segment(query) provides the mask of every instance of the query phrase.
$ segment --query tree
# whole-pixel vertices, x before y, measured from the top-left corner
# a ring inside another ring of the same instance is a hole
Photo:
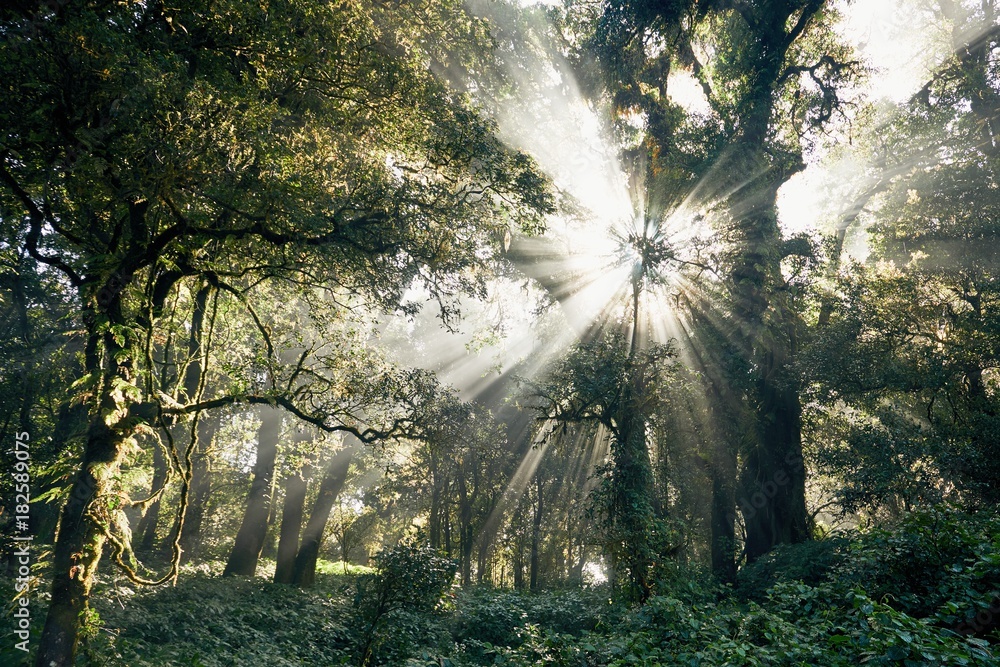
[[[625,570],[633,593],[643,601],[652,591],[651,567],[665,545],[657,543],[663,536],[657,526],[651,464],[644,433],[646,416],[652,412],[653,395],[640,389],[657,385],[669,370],[674,351],[670,346],[656,344],[640,351],[626,343],[623,333],[614,332],[575,347],[549,371],[545,382],[532,388],[540,415],[558,424],[595,422],[605,427],[611,435],[611,453],[605,485],[601,493],[602,507],[606,517],[605,537],[612,564]]]
[[[840,400],[852,411],[824,408],[817,417],[821,462],[848,472],[835,492],[844,510],[904,508],[945,498],[971,505],[995,502],[999,470],[996,464],[997,403],[993,375],[997,366],[997,203],[997,119],[1000,115],[1000,99],[994,77],[997,65],[991,51],[998,44],[996,3],[942,2],[929,6],[936,19],[950,30],[949,55],[914,98],[877,116],[879,122],[863,142],[872,166],[859,187],[868,210],[854,214],[867,228],[871,253],[865,266],[856,264],[839,276],[826,324],[805,356],[824,406]],[[849,363],[832,363],[830,359],[851,359]]]
[[[245,513],[232,550],[224,571],[224,576],[236,575],[253,576],[264,544],[268,518],[273,500],[274,475],[280,435],[282,430],[282,410],[268,406],[259,409],[260,425],[258,430],[256,456],[251,484],[247,498]]]
[[[357,452],[359,443],[355,441],[346,444],[344,448],[331,457],[326,466],[313,507],[302,535],[298,550],[295,556],[292,572],[292,581],[295,585],[307,587],[314,583],[318,554],[331,511],[346,481],[351,462]]]
[[[462,271],[490,256],[489,246],[510,220],[532,228],[552,205],[529,159],[505,149],[466,100],[447,91],[424,66],[425,58],[460,61],[480,29],[454,2],[431,6],[299,3],[234,8],[200,3],[127,5],[95,1],[4,9],[0,117],[7,130],[0,145],[0,218],[21,230],[25,248],[36,265],[58,273],[72,291],[86,331],[83,394],[91,410],[84,452],[62,516],[55,548],[52,599],[37,659],[39,665],[70,665],[103,543],[121,544],[105,527],[120,524],[124,516],[114,502],[117,471],[130,454],[136,434],[148,429],[166,409],[154,391],[147,354],[168,297],[182,283],[208,278],[222,289],[237,278],[286,279],[340,286],[393,308],[411,282],[418,278],[442,301],[452,289],[475,289],[481,278]],[[233,402],[233,396],[208,405],[166,408],[184,414]],[[264,403],[276,399],[243,395],[239,398]]]
[[[714,488],[719,495],[716,535],[721,543],[733,537],[731,511],[737,486],[729,477],[736,468],[723,462],[740,459],[739,485],[745,497],[754,495],[777,474],[788,480],[758,508],[743,513],[746,557],[751,561],[778,543],[801,541],[809,537],[801,453],[801,388],[793,371],[801,325],[789,297],[781,263],[789,256],[803,252],[801,245],[784,240],[776,217],[776,191],[803,166],[803,144],[846,107],[840,91],[860,71],[860,64],[830,37],[831,12],[823,0],[739,2],[708,2],[604,3],[587,45],[605,71],[604,85],[620,115],[639,112],[646,121],[645,134],[635,151],[649,153],[645,209],[655,218],[700,208],[708,211],[725,244],[714,256],[712,268],[721,280],[706,284],[704,265],[694,273],[703,285],[686,291],[697,324],[698,311],[712,313],[706,321],[727,339],[737,357],[719,364],[728,389],[708,388],[710,400],[719,402],[718,414],[735,409],[730,397],[747,406],[752,431],[743,443],[737,439],[711,455]],[[711,111],[707,116],[688,113],[670,98],[672,71],[687,72],[697,80]],[[731,571],[731,566],[716,557],[717,571]]]

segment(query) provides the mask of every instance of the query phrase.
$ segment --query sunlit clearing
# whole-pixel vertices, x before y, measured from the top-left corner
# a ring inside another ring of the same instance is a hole
[[[588,561],[583,567],[584,582],[596,585],[606,583],[608,579],[604,568],[599,562]]]

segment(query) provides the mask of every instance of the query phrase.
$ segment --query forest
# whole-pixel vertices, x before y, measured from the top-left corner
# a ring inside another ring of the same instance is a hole
[[[1000,33],[998,0],[8,0],[0,5],[0,577],[2,665],[156,667],[789,666],[1000,666],[1000,216]]]

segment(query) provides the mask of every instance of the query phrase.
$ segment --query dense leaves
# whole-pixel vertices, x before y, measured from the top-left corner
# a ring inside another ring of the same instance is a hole
[[[2,512],[7,598],[39,608],[29,641],[38,664],[485,665],[994,665],[999,611],[1000,333],[997,247],[1000,180],[999,10],[994,0],[937,0],[919,5],[945,43],[922,88],[904,103],[870,106],[861,77],[868,67],[843,39],[841,17],[855,5],[821,0],[568,1],[558,8],[478,1],[79,2],[5,4],[0,20],[0,447],[13,463],[12,435],[30,435],[31,505],[27,525]],[[807,163],[832,156],[858,166],[835,189],[848,200],[829,239],[791,233],[778,194]],[[619,222],[583,211],[569,173],[595,168],[629,193]],[[548,225],[600,233],[619,256],[604,274],[563,257],[577,239],[530,241]],[[620,272],[625,280],[588,323],[569,311]],[[9,536],[35,537],[29,582]],[[567,146],[560,127],[590,116],[582,145]],[[191,572],[227,555],[226,580]],[[4,475],[0,490],[21,497],[20,476]],[[267,586],[251,577],[272,566],[278,583]],[[26,657],[8,640],[2,659]]]

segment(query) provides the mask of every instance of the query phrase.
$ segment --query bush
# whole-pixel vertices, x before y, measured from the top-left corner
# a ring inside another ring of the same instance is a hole
[[[445,633],[434,621],[447,592],[453,584],[457,566],[455,562],[440,556],[431,548],[420,544],[419,537],[403,541],[394,547],[385,549],[374,557],[375,572],[358,578],[354,602],[356,627],[360,628],[355,649],[356,664],[362,667],[378,664],[403,664],[419,646],[438,642],[432,639]]]
[[[945,626],[958,628],[995,603],[1000,592],[1000,516],[992,513],[968,514],[946,506],[918,510],[908,514],[894,528],[873,530],[854,541],[844,561],[835,568],[836,578],[850,585],[863,588],[875,599],[886,602],[896,609],[918,618],[930,618]],[[981,629],[982,636],[997,626],[995,622]]]
[[[809,541],[792,545],[780,545],[751,564],[744,567],[738,573],[736,590],[741,599],[760,601],[766,599],[768,590],[779,583],[800,581],[811,586],[819,585],[829,579],[832,568],[842,561],[849,543],[847,539],[840,537]]]

